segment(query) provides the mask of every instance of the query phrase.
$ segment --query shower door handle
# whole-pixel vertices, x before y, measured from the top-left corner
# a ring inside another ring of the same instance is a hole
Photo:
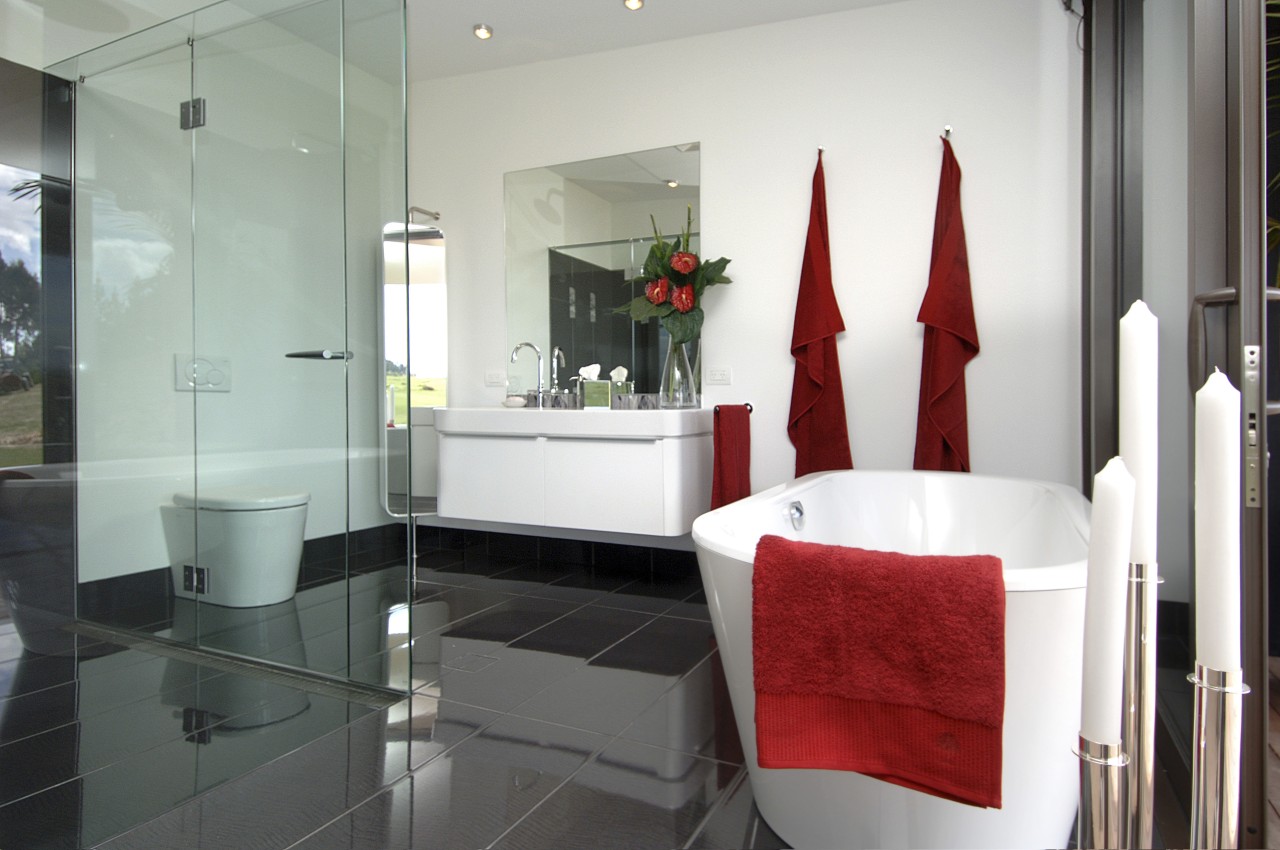
[[[1205,308],[1211,305],[1225,305],[1238,303],[1238,290],[1232,286],[1204,292],[1194,296],[1189,317],[1188,338],[1188,375],[1191,392],[1194,393],[1200,389],[1206,378],[1208,356],[1206,348]]]
[[[312,359],[327,360],[348,361],[354,359],[354,353],[350,351],[338,351],[327,349],[319,350],[299,351],[286,353],[286,358]]]

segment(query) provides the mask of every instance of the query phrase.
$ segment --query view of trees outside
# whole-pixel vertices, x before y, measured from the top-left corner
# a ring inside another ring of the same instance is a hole
[[[40,318],[41,305],[40,266],[39,175],[0,163],[0,279],[0,468],[37,464],[43,461],[42,438],[42,392]]]

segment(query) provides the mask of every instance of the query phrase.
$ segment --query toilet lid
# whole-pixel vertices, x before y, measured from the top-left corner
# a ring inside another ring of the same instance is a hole
[[[306,505],[311,497],[306,491],[283,491],[251,486],[234,486],[236,487],[202,488],[197,493],[187,492],[174,494],[174,503],[182,507],[229,511],[244,510],[261,510],[276,509]]]

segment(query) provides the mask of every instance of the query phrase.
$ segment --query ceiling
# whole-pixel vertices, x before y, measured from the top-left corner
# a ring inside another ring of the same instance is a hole
[[[408,67],[410,81],[427,80],[640,45],[887,3],[895,0],[647,0],[641,11],[626,10],[621,0],[408,0]],[[476,23],[486,23],[494,29],[494,38],[482,42],[471,33]]]
[[[618,0],[408,0],[408,77],[416,82],[626,47],[887,3],[895,0],[648,0],[642,10],[631,12]],[[209,0],[0,0],[0,28],[10,28],[10,48],[41,43],[42,49],[24,48],[29,55],[4,57],[36,67],[46,66],[211,4]],[[486,42],[473,37],[472,27],[479,22],[492,26],[495,36]],[[274,3],[238,0],[244,7],[264,7]],[[11,34],[22,31],[22,39]]]

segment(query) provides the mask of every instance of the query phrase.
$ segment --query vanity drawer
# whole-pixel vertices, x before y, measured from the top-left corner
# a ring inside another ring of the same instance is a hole
[[[546,439],[541,437],[518,437],[440,433],[439,438],[439,493],[438,514],[443,517],[497,521],[536,525],[545,525],[543,470]]]
[[[559,438],[546,441],[546,524],[550,526],[647,534],[664,534],[664,473],[662,440],[572,439]]]

